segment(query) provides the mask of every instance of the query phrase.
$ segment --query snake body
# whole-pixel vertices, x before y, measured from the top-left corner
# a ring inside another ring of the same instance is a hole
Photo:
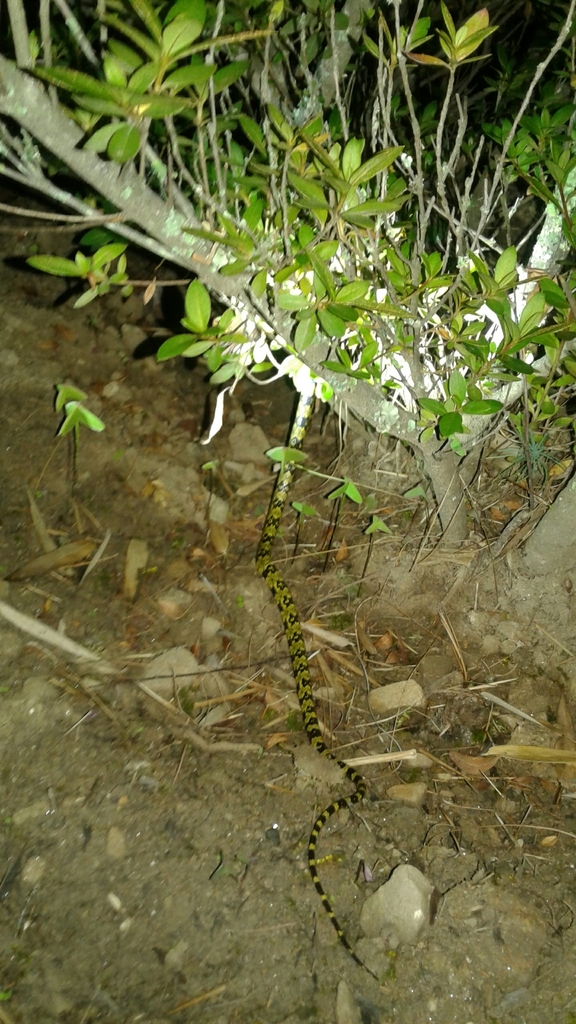
[[[286,462],[280,470],[268,509],[256,555],[256,568],[269,587],[279,611],[286,636],[304,727],[310,743],[318,753],[334,760],[355,787],[353,794],[340,797],[325,808],[315,821],[310,835],[307,854],[309,871],[316,890],[342,944],[360,966],[365,966],[354,951],[337,919],[319,878],[317,868],[316,847],[321,830],[332,815],[362,801],[366,793],[366,783],[357,771],[333,755],[324,744],[315,708],[307,654],[298,612],[290,590],[272,559],[271,555],[296,466],[295,462]],[[313,412],[314,397],[312,393],[300,396],[289,443],[290,449],[300,449]]]

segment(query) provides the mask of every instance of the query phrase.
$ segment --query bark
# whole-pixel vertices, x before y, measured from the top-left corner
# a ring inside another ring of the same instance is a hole
[[[576,563],[576,475],[574,475],[564,489],[557,497],[551,507],[538,523],[534,531],[527,541],[524,548],[524,562],[531,571],[540,574],[572,569]]]

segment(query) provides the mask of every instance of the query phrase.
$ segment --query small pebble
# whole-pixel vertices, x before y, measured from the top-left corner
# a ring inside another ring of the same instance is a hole
[[[106,852],[112,859],[123,859],[126,855],[126,842],[124,832],[116,826],[112,826],[109,830],[107,835]]]
[[[418,683],[412,680],[402,682],[391,683],[373,690],[370,695],[370,704],[373,711],[378,714],[384,715],[391,715],[399,711],[412,707],[418,708],[424,706],[425,700],[422,688]]]
[[[426,782],[418,783],[397,784],[390,787],[386,790],[386,795],[390,798],[405,804],[411,807],[422,807],[426,796],[427,788]]]
[[[395,948],[401,943],[414,944],[430,921],[430,901],[434,888],[425,876],[417,869],[410,865],[400,865],[393,873],[388,881],[366,900],[361,912],[360,923],[365,935],[374,938],[379,936],[386,940],[390,948]]]

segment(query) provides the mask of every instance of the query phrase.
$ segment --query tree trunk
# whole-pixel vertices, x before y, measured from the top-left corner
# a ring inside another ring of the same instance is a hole
[[[478,445],[462,459],[451,450],[441,451],[442,445],[435,439],[423,445],[419,445],[417,451],[421,452],[424,469],[431,482],[438,508],[438,515],[443,533],[443,542],[452,547],[457,547],[465,541],[468,535],[467,508],[465,489],[471,482],[477,470],[482,448]]]
[[[540,574],[548,573],[564,569],[568,570],[576,565],[576,473],[558,496],[549,510],[542,518],[524,546],[524,562],[531,571]]]

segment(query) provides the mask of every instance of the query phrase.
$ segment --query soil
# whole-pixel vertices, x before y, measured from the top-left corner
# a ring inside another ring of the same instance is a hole
[[[49,626],[107,662],[84,662],[0,617],[0,1023],[5,1024],[169,1024],[301,1024],[399,1024],[576,1021],[574,894],[576,810],[572,767],[506,758],[480,760],[480,751],[494,742],[574,749],[572,718],[576,711],[573,566],[551,577],[530,577],[516,549],[491,560],[488,545],[527,498],[520,485],[488,467],[476,483],[469,544],[457,552],[443,552],[432,513],[422,497],[405,497],[422,480],[408,451],[351,429],[341,441],[336,417],[327,409],[317,413],[306,442],[309,469],[357,484],[365,504],[327,499],[336,482],[303,472],[291,497],[316,511],[300,518],[288,507],[275,551],[305,622],[319,712],[327,744],[342,757],[366,757],[367,800],[330,818],[318,843],[319,873],[349,940],[376,978],[356,964],[339,942],[307,873],[306,850],[313,817],[350,787],[306,742],[277,609],[254,568],[254,554],[274,479],[264,449],[284,443],[295,396],[282,380],[264,389],[245,381],[226,399],[223,428],[203,445],[215,407],[201,366],[179,361],[158,365],[151,353],[159,323],[157,305],[113,295],[76,310],[62,280],[30,272],[19,259],[33,251],[70,253],[66,239],[5,219],[0,238],[4,256],[0,286],[1,437],[0,574],[10,577],[43,551],[32,520],[28,489],[51,538],[59,545],[84,537],[109,541],[92,571],[73,566],[2,582],[0,598],[39,626]],[[360,908],[401,863],[416,866],[435,888],[434,912],[414,942],[401,944],[361,935]],[[70,437],[58,438],[53,388],[64,381],[85,391],[85,405],[106,423],[102,433],[82,429],[73,470]],[[420,707],[376,715],[368,695],[405,679],[422,687]],[[135,539],[144,555],[134,596],[126,579],[127,549]],[[414,748],[427,755],[416,762],[379,762],[378,755]],[[155,268],[143,262],[129,267],[134,276],[151,277]],[[391,532],[364,533],[375,514]],[[499,697],[531,720],[493,702],[483,694]]]

